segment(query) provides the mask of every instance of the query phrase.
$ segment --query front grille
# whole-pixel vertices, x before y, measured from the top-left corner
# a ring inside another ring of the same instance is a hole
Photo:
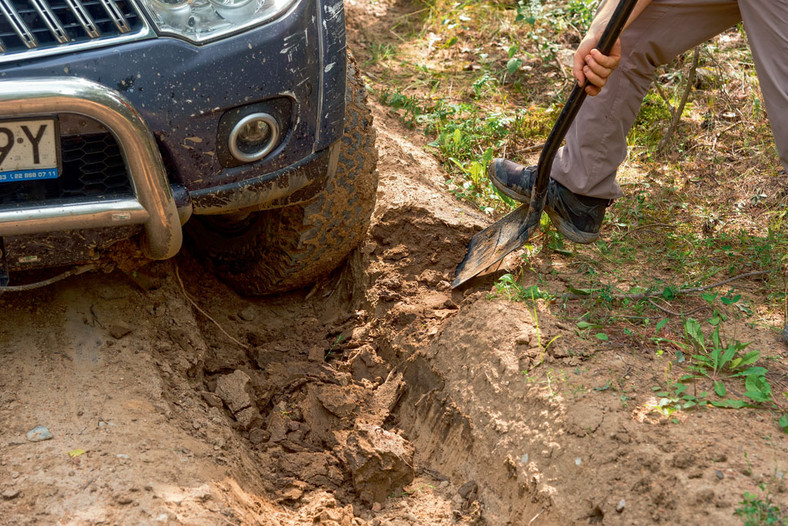
[[[143,21],[133,7],[130,0],[0,0],[0,56],[31,50],[51,49],[60,46],[110,39],[139,31],[143,26]]]
[[[0,183],[0,206],[24,205],[56,199],[75,198],[109,199],[134,196],[121,151],[114,137],[108,132],[61,137],[62,175],[56,179]]]

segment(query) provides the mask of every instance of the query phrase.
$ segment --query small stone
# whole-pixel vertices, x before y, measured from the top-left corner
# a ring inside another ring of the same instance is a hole
[[[2,498],[5,500],[11,500],[16,498],[21,495],[21,491],[18,489],[7,489],[2,492]]]
[[[249,441],[253,444],[260,444],[267,441],[270,437],[271,433],[266,430],[260,429],[252,429],[249,434]]]
[[[256,318],[256,314],[255,310],[253,306],[249,306],[238,313],[238,315],[242,320],[247,321],[252,321]]]
[[[376,513],[381,511],[383,507],[381,503],[380,502],[376,502],[372,504],[371,510]]]
[[[462,485],[458,490],[458,494],[464,499],[471,497],[475,498],[475,494],[476,494],[478,490],[478,486],[475,481],[471,480]]]
[[[722,471],[720,470],[715,470],[715,474],[718,479],[720,480],[724,479],[724,475]]]
[[[211,407],[216,408],[223,408],[223,402],[221,398],[217,395],[208,391],[202,391],[200,394],[205,402]]]
[[[234,414],[236,420],[241,426],[243,429],[247,430],[256,427],[262,426],[263,420],[261,415],[256,407],[248,407]]]
[[[121,505],[126,505],[130,504],[134,501],[133,500],[129,495],[124,494],[122,495],[117,495],[115,498],[116,502]]]
[[[131,333],[133,329],[126,325],[121,323],[117,323],[109,326],[108,331],[112,337],[116,339],[120,339]]]
[[[782,332],[782,341],[786,344],[788,344],[788,325],[786,325]]]
[[[624,511],[626,504],[626,503],[624,499],[621,499],[618,503],[615,509],[616,509],[616,512],[620,513]]]
[[[52,439],[53,435],[46,427],[42,426],[37,426],[28,432],[26,436],[28,441],[35,442],[47,440]]]

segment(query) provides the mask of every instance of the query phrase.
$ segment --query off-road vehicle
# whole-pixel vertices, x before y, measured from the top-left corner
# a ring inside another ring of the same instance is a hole
[[[184,232],[215,273],[241,293],[262,294],[305,286],[338,265],[363,238],[374,204],[377,182],[373,127],[358,72],[346,55],[344,10],[342,0],[0,0],[0,274],[5,282],[18,271],[119,258],[132,247],[139,247],[148,259],[167,259],[180,251]]]

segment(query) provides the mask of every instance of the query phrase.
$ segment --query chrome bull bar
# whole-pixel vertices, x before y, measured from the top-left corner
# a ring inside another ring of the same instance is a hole
[[[158,148],[154,138],[141,116],[119,92],[85,79],[56,77],[27,80],[0,80],[0,116],[27,117],[68,113],[83,115],[101,123],[115,136],[129,172],[134,198],[101,200],[72,199],[66,202],[26,208],[0,209],[0,236],[8,236],[66,230],[114,227],[142,223],[145,234],[142,247],[148,257],[155,259],[166,259],[175,255],[180,249],[182,242],[181,222]]]

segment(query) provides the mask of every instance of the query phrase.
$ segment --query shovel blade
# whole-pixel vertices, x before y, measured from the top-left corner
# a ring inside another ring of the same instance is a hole
[[[529,214],[529,204],[525,203],[492,225],[474,235],[469,244],[467,254],[457,268],[452,288],[455,288],[480,273],[502,259],[511,252],[525,244],[530,234],[526,219]]]

